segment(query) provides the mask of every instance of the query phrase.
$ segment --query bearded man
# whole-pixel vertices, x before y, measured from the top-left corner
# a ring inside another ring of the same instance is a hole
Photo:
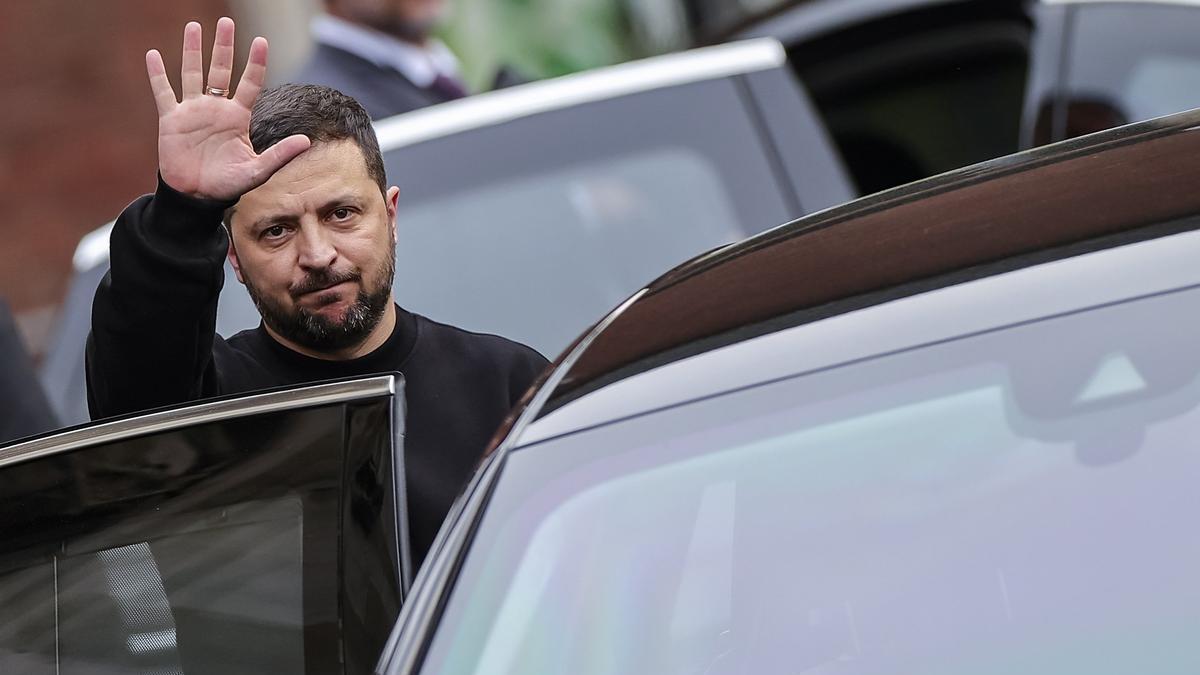
[[[406,464],[414,556],[419,562],[496,427],[547,363],[536,351],[499,337],[466,332],[403,310],[392,299],[398,187],[388,187],[377,141],[367,113],[354,100],[325,86],[289,85],[262,92],[267,58],[266,40],[255,38],[238,90],[230,97],[235,24],[227,17],[218,21],[207,85],[202,72],[201,25],[189,23],[183,37],[182,100],[177,99],[157,50],[147,53],[147,69],[158,112],[159,182],[155,193],[135,200],[118,218],[110,239],[111,268],[96,292],[87,351],[88,400],[93,419],[203,398],[334,378],[400,371],[406,378]],[[262,324],[223,340],[214,330],[225,256],[261,312]]]

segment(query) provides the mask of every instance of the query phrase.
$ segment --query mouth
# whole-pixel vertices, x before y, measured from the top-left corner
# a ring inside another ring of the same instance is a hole
[[[318,305],[327,305],[336,303],[354,294],[353,280],[346,280],[331,285],[304,291],[296,296],[298,300],[313,302]]]
[[[333,284],[307,290],[302,292],[301,295],[308,295],[321,293],[341,289],[348,286],[352,283],[352,280],[345,280]]]

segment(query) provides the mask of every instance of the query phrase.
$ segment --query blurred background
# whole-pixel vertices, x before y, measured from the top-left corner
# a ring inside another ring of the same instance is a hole
[[[319,7],[319,0],[109,0],[98,2],[71,0],[8,0],[0,5],[0,86],[6,98],[0,132],[0,202],[6,217],[4,245],[0,249],[0,294],[13,308],[19,329],[35,356],[43,353],[52,334],[56,313],[70,280],[72,255],[80,237],[115,217],[130,200],[153,189],[155,177],[155,116],[144,73],[144,52],[159,47],[173,76],[178,71],[178,46],[183,24],[192,19],[205,24],[207,42],[216,19],[227,14],[238,22],[239,63],[252,36],[267,36],[271,45],[271,79],[279,82],[301,65],[312,46],[308,26]],[[462,60],[464,78],[475,88],[483,88],[500,63],[509,65],[531,79],[554,76],[679,48],[693,39],[687,20],[689,3],[676,0],[454,0],[450,20],[439,33]]]
[[[857,194],[866,194],[1012,152],[1200,105],[1200,2],[1178,0],[594,0],[450,0],[450,16],[437,33],[458,57],[468,89],[485,90],[502,65],[525,79],[541,79],[736,38],[773,37],[786,48],[788,78],[811,99]],[[38,360],[54,338],[61,305],[72,275],[72,256],[81,237],[114,218],[134,197],[152,190],[155,180],[155,115],[144,72],[144,51],[159,47],[176,79],[182,26],[190,19],[203,22],[209,41],[216,18],[227,14],[238,22],[239,64],[253,35],[264,35],[272,42],[270,80],[287,81],[313,51],[310,27],[321,0],[106,0],[8,0],[0,5],[0,84],[6,95],[0,127],[0,202],[7,216],[0,256],[0,299],[12,307],[20,335]],[[731,113],[713,104],[684,111],[705,137],[728,138]],[[653,118],[672,126],[682,113],[657,104],[638,112],[631,125],[648,129]],[[780,158],[813,168],[812,145],[781,143]],[[720,101],[739,114],[749,114],[745,104],[728,95]],[[730,153],[723,150],[716,164],[739,175]],[[541,150],[548,168],[560,138],[552,138]],[[580,159],[594,159],[601,149],[579,146]],[[653,198],[674,213],[678,207],[658,193]],[[750,224],[766,228],[780,221],[760,218]],[[763,112],[792,115],[775,103]]]

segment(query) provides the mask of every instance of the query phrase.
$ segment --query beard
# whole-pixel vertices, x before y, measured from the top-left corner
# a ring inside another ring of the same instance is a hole
[[[445,23],[449,15],[448,3],[437,10],[431,12],[427,11],[407,12],[399,11],[379,14],[374,16],[362,18],[362,22],[382,32],[387,33],[404,41],[416,44],[423,44],[435,30]]]
[[[395,259],[394,250],[382,267],[378,288],[368,288],[362,284],[362,272],[356,268],[340,274],[327,269],[310,273],[300,282],[287,290],[293,299],[307,293],[349,281],[358,282],[361,290],[339,321],[313,313],[295,304],[290,308],[260,292],[244,273],[245,285],[265,324],[281,336],[294,343],[316,352],[335,352],[361,344],[379,323],[390,301]]]

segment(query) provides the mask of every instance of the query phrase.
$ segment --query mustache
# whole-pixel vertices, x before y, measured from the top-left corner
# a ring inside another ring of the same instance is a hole
[[[290,286],[288,290],[290,295],[295,298],[308,293],[319,291],[344,282],[361,280],[361,273],[357,270],[351,270],[343,272],[337,272],[327,269],[307,273],[304,278]]]

